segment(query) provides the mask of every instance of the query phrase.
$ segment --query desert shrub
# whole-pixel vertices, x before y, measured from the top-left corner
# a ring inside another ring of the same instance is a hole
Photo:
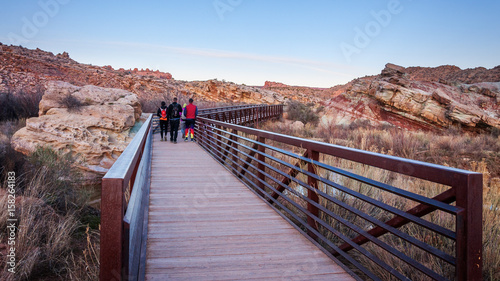
[[[20,120],[12,120],[0,122],[0,181],[4,181],[8,172],[14,172],[17,174],[21,174],[23,171],[23,167],[25,162],[24,155],[14,150],[10,144],[11,138],[14,133],[21,128],[25,126],[25,118]]]
[[[300,121],[305,124],[309,123],[316,124],[319,120],[319,118],[317,112],[313,109],[313,105],[311,104],[305,104],[295,101],[290,101],[288,104],[288,118],[292,120]]]
[[[66,94],[68,95],[63,96],[60,101],[61,104],[70,111],[79,111],[84,104],[77,98],[70,94]]]
[[[490,130],[491,135],[494,137],[498,138],[500,135],[500,129],[495,127],[492,127]]]
[[[20,93],[14,94],[9,92],[5,93],[0,93],[0,121],[9,120],[16,120],[20,119],[33,117],[38,116],[39,103],[44,93],[40,90],[33,93]]]
[[[76,161],[74,157],[69,153],[63,154],[55,151],[47,147],[39,147],[28,157],[29,167],[30,170],[39,171],[44,174],[44,178],[51,184],[38,189],[30,190],[32,196],[42,199],[45,203],[53,208],[59,213],[67,213],[75,210],[84,204],[85,198],[81,197],[78,189],[81,184],[81,175],[74,165]],[[38,176],[36,175],[28,175],[31,176]],[[33,193],[38,192],[37,195]]]

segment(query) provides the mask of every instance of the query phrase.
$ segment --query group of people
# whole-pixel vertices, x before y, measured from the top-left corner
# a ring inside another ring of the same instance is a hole
[[[189,104],[185,104],[182,106],[177,103],[177,98],[174,98],[172,103],[167,107],[166,102],[162,101],[159,109],[158,110],[157,115],[160,119],[159,123],[160,129],[161,141],[167,141],[167,132],[168,124],[170,124],[170,141],[177,144],[178,133],[179,127],[182,121],[184,127],[180,129],[183,134],[184,141],[189,141],[189,136],[192,142],[196,141],[195,140],[194,135],[194,129],[196,118],[198,114],[198,110],[197,106],[193,104],[193,98],[189,99]]]

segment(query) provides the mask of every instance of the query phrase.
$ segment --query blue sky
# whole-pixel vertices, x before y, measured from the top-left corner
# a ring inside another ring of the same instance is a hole
[[[315,0],[307,1],[285,0],[202,0],[183,1],[163,0],[135,1],[54,0],[20,1],[3,1],[0,11],[0,42],[45,50],[55,53],[67,51],[75,61],[96,65],[111,65],[116,68],[147,68],[169,72],[178,80],[204,80],[216,78],[251,85],[263,85],[266,80],[306,86],[328,87],[347,82],[358,77],[380,73],[386,63],[390,62],[405,66],[435,66],[451,64],[464,68],[481,66],[491,68],[500,65],[500,1],[375,0]]]

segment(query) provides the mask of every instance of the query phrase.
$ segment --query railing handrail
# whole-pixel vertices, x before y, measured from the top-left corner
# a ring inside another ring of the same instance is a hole
[[[129,239],[130,237],[129,230],[131,218],[129,215],[125,221],[125,214],[128,208],[125,196],[127,188],[129,188],[130,194],[134,194],[134,185],[140,164],[149,166],[151,164],[142,162],[145,145],[151,138],[151,131],[152,115],[150,115],[141,127],[127,147],[102,179],[101,200],[101,226],[100,269],[99,280],[128,280],[130,275],[129,268]],[[141,204],[134,201],[130,202],[130,205]],[[138,198],[136,189],[134,197]],[[142,187],[135,187],[142,190]]]

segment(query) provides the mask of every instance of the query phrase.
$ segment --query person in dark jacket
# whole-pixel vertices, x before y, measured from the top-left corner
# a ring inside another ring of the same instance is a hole
[[[173,103],[169,105],[167,113],[170,121],[170,141],[174,143],[177,143],[178,131],[179,129],[180,119],[182,112],[182,107],[181,105],[177,103],[177,98],[173,98]]]
[[[194,130],[196,118],[198,114],[198,108],[193,103],[193,98],[189,99],[189,103],[185,108],[183,114],[186,117],[185,122],[185,128],[186,126],[185,133],[185,141],[188,141],[189,133],[190,131],[191,135],[191,142],[195,141],[194,136]]]
[[[167,108],[165,101],[162,101],[161,103],[161,107],[158,109],[157,114],[160,120],[159,121],[160,130],[161,140],[162,141],[166,140],[167,136],[168,119]],[[164,133],[165,135],[165,140],[164,137]]]

